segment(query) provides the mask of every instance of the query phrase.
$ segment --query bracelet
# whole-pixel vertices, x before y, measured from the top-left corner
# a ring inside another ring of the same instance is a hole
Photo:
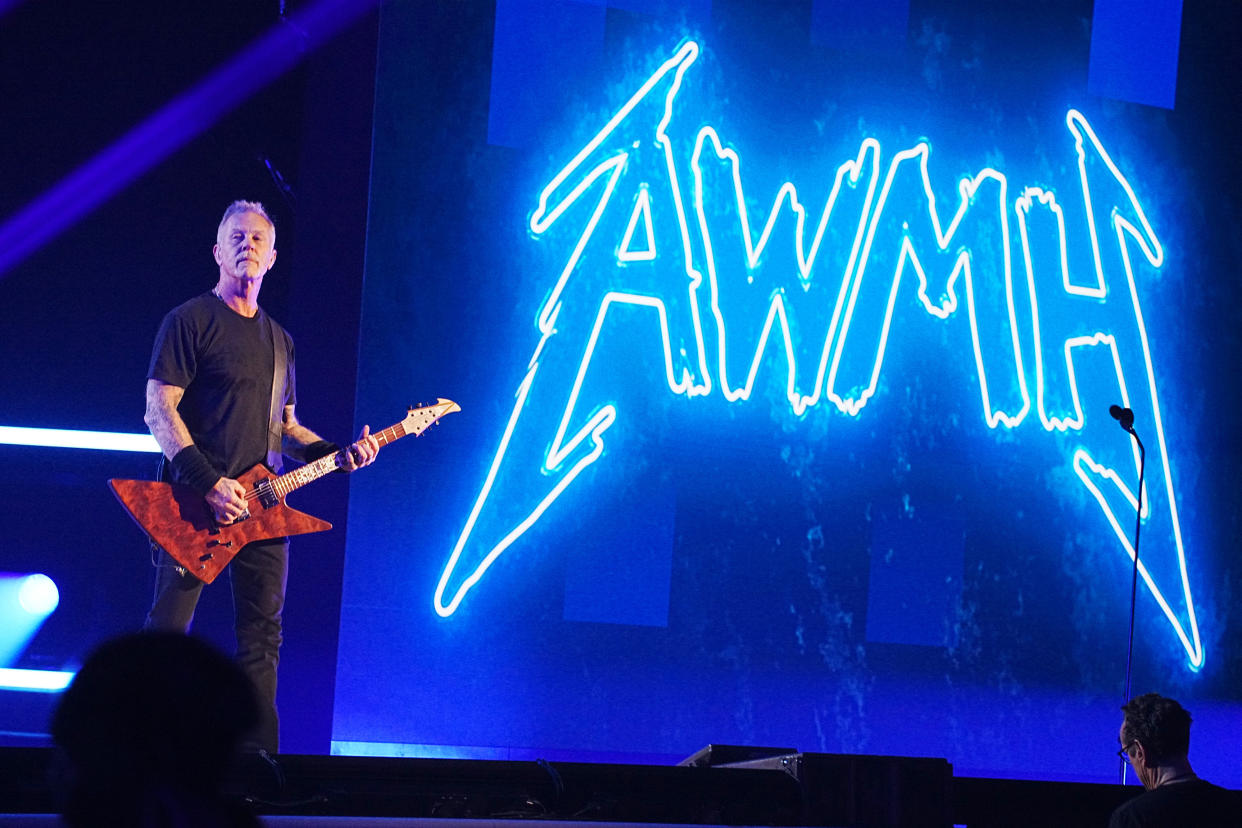
[[[171,463],[177,480],[186,485],[205,497],[212,489],[221,476],[198,448],[193,444],[182,449],[172,458]]]

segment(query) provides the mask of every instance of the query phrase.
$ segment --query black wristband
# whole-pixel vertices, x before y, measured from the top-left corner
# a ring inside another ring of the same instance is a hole
[[[325,440],[320,440],[304,447],[303,455],[307,463],[312,462],[339,451],[340,447],[336,444]]]
[[[211,464],[196,446],[190,445],[179,451],[176,456],[172,458],[171,463],[178,481],[188,486],[204,497],[212,490],[215,484],[222,476]]]

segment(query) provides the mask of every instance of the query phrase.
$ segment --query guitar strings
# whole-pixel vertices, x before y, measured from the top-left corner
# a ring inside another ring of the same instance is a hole
[[[404,423],[399,423],[382,430],[373,435],[382,447],[410,433],[404,427]],[[279,481],[300,470],[299,469],[266,480],[276,496],[282,498],[298,486],[296,486],[282,493]],[[249,503],[264,496],[257,488],[246,492],[245,500]],[[330,455],[334,458],[340,455],[343,450]]]
[[[373,434],[382,447],[410,433],[402,422],[391,426]],[[307,466],[302,466],[298,469],[265,480],[277,498],[282,498],[300,486],[292,486],[288,491],[281,491],[282,487],[278,482]],[[247,492],[244,499],[248,504],[263,497],[264,493],[257,487]],[[424,424],[424,428],[437,420],[438,416]],[[341,454],[341,450],[330,456],[334,458]],[[422,431],[414,431],[417,436]]]

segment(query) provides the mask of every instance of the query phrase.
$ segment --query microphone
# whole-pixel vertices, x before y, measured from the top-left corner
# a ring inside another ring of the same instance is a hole
[[[1119,422],[1122,428],[1128,432],[1132,430],[1134,419],[1134,412],[1129,408],[1123,408],[1114,404],[1109,409],[1111,416]]]

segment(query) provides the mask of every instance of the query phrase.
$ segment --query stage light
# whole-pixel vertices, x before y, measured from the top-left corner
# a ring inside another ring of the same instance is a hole
[[[59,592],[54,582],[45,575],[38,573],[27,576],[23,581],[19,591],[19,604],[25,611],[34,616],[45,617],[55,610],[59,603]]]
[[[59,605],[59,592],[53,580],[42,573],[0,573],[0,666],[10,667],[21,654],[47,618]]]
[[[284,18],[221,67],[38,197],[0,226],[0,276],[202,132],[257,91],[286,72],[341,29],[374,6],[374,0],[321,0],[290,18]],[[4,0],[0,0],[0,14],[4,9]]]
[[[0,426],[0,444],[58,448],[70,448],[158,453],[160,449],[154,439],[146,434],[57,429]]]
[[[27,669],[0,668],[0,689],[39,692],[59,692],[64,690],[72,680],[76,673],[68,671],[35,670]]]

